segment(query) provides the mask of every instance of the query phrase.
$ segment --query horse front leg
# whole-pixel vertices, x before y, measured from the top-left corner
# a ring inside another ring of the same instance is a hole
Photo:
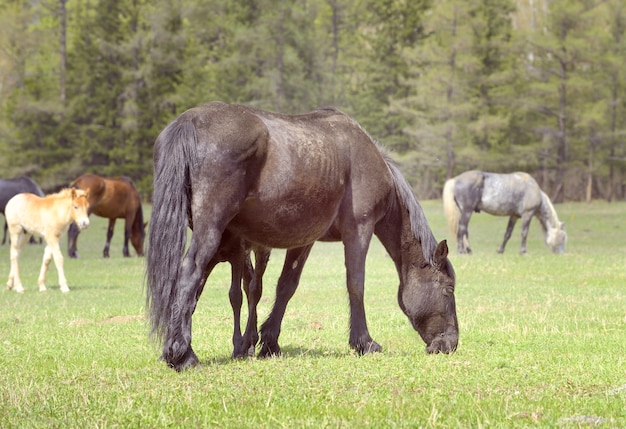
[[[293,296],[297,288],[304,265],[310,253],[313,243],[299,248],[291,249],[287,251],[283,268],[277,284],[275,302],[270,314],[261,327],[260,333],[261,341],[261,348],[257,357],[261,358],[281,355],[281,350],[278,344],[278,338],[280,334],[281,326],[288,302]]]
[[[44,293],[47,289],[45,283],[46,276],[49,265],[52,259],[52,250],[49,243],[47,243],[45,248],[41,267],[38,279],[39,291]]]
[[[505,233],[503,241],[497,253],[501,254],[504,252],[506,244],[512,235],[512,232],[516,223],[518,217],[512,216],[509,219]]]
[[[216,252],[221,239],[221,232],[215,230],[207,231],[200,237],[196,231],[202,231],[202,225],[194,225],[194,231],[189,248],[183,259],[177,286],[174,291],[175,297],[172,306],[161,358],[171,367],[178,371],[197,365],[199,361],[191,346],[192,334],[192,317],[209,271],[204,270],[209,264]]]
[[[116,219],[114,218],[109,219],[109,220],[106,238],[106,242],[103,251],[103,258],[109,258],[110,244],[114,233],[114,229],[116,221]],[[124,252],[125,250],[124,256],[127,256],[128,250],[127,245],[127,241],[125,241],[124,246]]]
[[[369,353],[382,351],[382,347],[371,338],[367,326],[364,302],[365,260],[372,234],[371,232],[361,229],[360,233],[351,240],[344,239],[344,246],[348,293],[350,306],[350,331],[349,344],[357,353],[362,355]]]
[[[529,230],[529,226],[532,219],[532,214],[528,214],[524,213],[522,216],[522,224],[521,239],[520,254],[526,254],[527,250],[526,248],[527,238]]]
[[[18,263],[20,251],[28,240],[29,236],[20,232],[10,234],[10,260],[11,266],[9,276],[7,283],[7,289],[9,290],[13,289],[18,293],[24,293],[24,289],[19,274],[19,268]]]

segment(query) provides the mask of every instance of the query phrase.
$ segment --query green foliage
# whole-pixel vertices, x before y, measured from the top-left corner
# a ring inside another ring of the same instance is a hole
[[[232,316],[228,299],[229,265],[218,264],[205,287],[193,319],[193,345],[203,365],[179,374],[158,360],[160,350],[148,340],[149,328],[144,318],[144,259],[121,257],[122,235],[119,224],[112,243],[110,260],[101,258],[107,227],[106,219],[92,217],[90,227],[79,235],[80,260],[64,260],[71,293],[59,293],[54,265],[50,266],[48,292],[38,293],[36,283],[44,246],[26,245],[20,263],[26,294],[0,290],[0,428],[169,427],[374,427],[626,427],[626,373],[624,315],[626,304],[624,261],[626,246],[618,237],[623,229],[624,203],[570,203],[556,206],[560,219],[566,222],[569,238],[566,254],[554,256],[544,243],[541,229],[534,219],[531,224],[527,256],[518,255],[520,229],[516,229],[504,255],[496,254],[508,220],[484,214],[473,215],[470,226],[474,255],[449,254],[457,275],[456,296],[460,330],[460,347],[453,355],[426,355],[423,343],[397,305],[397,278],[393,264],[378,241],[373,241],[367,260],[365,303],[371,335],[384,346],[381,354],[358,357],[347,346],[348,311],[342,246],[337,243],[316,243],[304,270],[301,283],[285,314],[281,339],[284,355],[280,358],[231,361]],[[275,250],[269,264],[258,317],[263,321],[271,307],[285,252]],[[436,238],[449,238],[440,201],[421,202]],[[7,277],[9,254],[7,246],[0,246],[0,275]]]
[[[151,194],[152,144],[165,125],[186,109],[213,100],[242,103],[295,114],[331,104],[356,118],[372,136],[392,148],[419,196],[438,197],[445,178],[471,168],[501,171],[524,170],[533,173],[547,192],[558,199],[623,198],[626,194],[624,167],[626,122],[623,72],[626,55],[626,14],[621,0],[553,0],[540,3],[517,0],[420,1],[396,0],[219,0],[176,2],[161,0],[73,0],[69,2],[0,0],[0,167],[4,176],[31,175],[49,190],[85,172],[131,176],[147,199]],[[65,51],[61,46],[62,22],[66,23]],[[61,52],[68,52],[64,67]]]

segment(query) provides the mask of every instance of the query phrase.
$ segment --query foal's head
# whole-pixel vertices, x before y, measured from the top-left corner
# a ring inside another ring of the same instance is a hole
[[[404,279],[404,283],[400,289],[398,298],[401,307],[411,322],[413,326],[427,345],[426,349],[428,353],[449,353],[455,351],[458,343],[458,325],[454,293],[455,285],[455,275],[452,267],[447,257],[449,251],[445,240],[438,244],[431,263],[425,261],[409,266]]]
[[[89,195],[89,190],[84,191],[79,189],[72,188],[70,189],[71,205],[71,217],[74,222],[80,230],[84,229],[89,226],[89,218],[88,213],[89,203],[88,199]]]

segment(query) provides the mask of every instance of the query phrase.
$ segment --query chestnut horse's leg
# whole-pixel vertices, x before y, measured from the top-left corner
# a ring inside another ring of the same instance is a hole
[[[134,220],[134,211],[131,216],[127,214],[125,219],[124,232],[124,236],[123,257],[130,257],[129,249],[128,244],[131,237],[132,232],[132,228]]]
[[[72,222],[69,227],[68,232],[68,256],[71,258],[78,258],[77,247],[77,238],[80,232],[79,228],[78,228],[74,222]]]
[[[312,247],[313,243],[302,247],[288,250],[286,254],[284,266],[278,281],[276,292],[276,297],[274,305],[268,318],[261,327],[261,348],[258,357],[269,357],[275,355],[280,355],[281,351],[277,341],[280,334],[281,325],[286,309],[287,304],[296,291],[303,268]]]
[[[512,232],[517,221],[517,216],[511,216],[509,219],[505,233],[503,241],[498,251],[499,254],[502,254],[504,252],[506,244],[510,238],[512,234]]]
[[[116,220],[115,218],[110,218],[109,221],[108,226],[105,246],[103,250],[103,257],[108,258],[109,256],[110,245],[114,231]],[[124,245],[124,256],[128,256],[128,242],[125,238]]]

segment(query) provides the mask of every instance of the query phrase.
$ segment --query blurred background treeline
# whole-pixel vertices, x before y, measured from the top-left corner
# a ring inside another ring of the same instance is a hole
[[[84,172],[132,177],[146,199],[151,197],[152,146],[159,131],[185,109],[213,100],[243,103],[286,113],[302,113],[323,106],[335,106],[357,119],[372,136],[390,148],[420,198],[438,198],[446,178],[472,168],[502,172],[521,170],[531,172],[554,201],[624,200],[626,189],[626,7],[623,0],[123,0],[0,0],[0,177],[30,175],[47,190],[63,185]]]

